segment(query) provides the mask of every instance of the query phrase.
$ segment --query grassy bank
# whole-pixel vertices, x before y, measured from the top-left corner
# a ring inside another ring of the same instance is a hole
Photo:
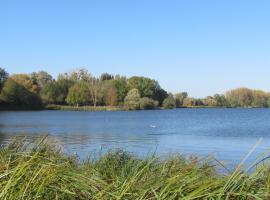
[[[91,106],[82,106],[76,107],[78,106],[59,105],[48,105],[44,107],[46,108],[44,109],[51,110],[61,110],[78,111],[116,111],[127,110],[123,107],[119,106],[95,106],[97,107]]]
[[[128,199],[132,200],[137,199],[150,199],[154,200],[163,199],[226,199],[230,200],[239,199],[245,199],[249,200],[258,199],[269,199],[270,185],[270,174],[269,167],[264,165],[256,168],[252,173],[247,174],[239,167],[233,172],[225,174],[220,174],[216,173],[218,162],[211,160],[200,160],[194,157],[189,159],[185,159],[180,156],[173,156],[161,161],[155,157],[140,159],[126,152],[120,150],[116,151],[112,151],[96,159],[88,159],[84,161],[80,161],[77,157],[65,154],[61,151],[59,147],[51,145],[48,139],[44,139],[35,142],[17,141],[0,148],[0,199],[80,199]]]

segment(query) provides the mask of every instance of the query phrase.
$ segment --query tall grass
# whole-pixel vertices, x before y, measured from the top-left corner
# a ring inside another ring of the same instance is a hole
[[[196,199],[235,200],[233,199],[259,200],[270,199],[270,173],[269,168],[266,164],[257,166],[249,173],[244,172],[240,164],[235,171],[227,174],[217,172],[218,162],[212,159],[207,159],[201,160],[195,157],[190,157],[189,160],[177,155],[169,157],[165,160],[161,160],[154,156],[149,158],[141,159],[122,150],[111,151],[96,159],[79,160],[76,156],[64,154],[59,147],[52,145],[49,139],[44,138],[39,141],[32,142],[28,142],[24,140],[15,140],[9,144],[0,148],[0,199],[63,199],[67,200],[72,199],[76,200],[83,199],[113,199],[118,200],[122,199],[139,200],[147,199],[152,200],[159,200],[164,199],[168,200],[181,199],[187,200]]]

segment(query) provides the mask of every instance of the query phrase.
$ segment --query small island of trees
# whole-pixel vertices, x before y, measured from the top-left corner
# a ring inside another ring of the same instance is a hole
[[[223,94],[217,94],[201,99],[189,97],[187,92],[181,92],[174,94],[168,92],[163,89],[157,81],[147,77],[135,76],[128,78],[126,76],[114,75],[107,73],[103,73],[99,78],[92,75],[85,69],[75,70],[69,73],[59,74],[55,80],[49,73],[44,71],[36,72],[29,74],[15,74],[9,75],[4,68],[0,68],[0,105],[1,109],[15,109],[19,108],[28,109],[52,108],[59,109],[64,108],[78,108],[87,106],[94,108],[104,107],[105,108],[116,108],[130,110],[138,110],[162,108],[167,109],[189,107],[241,107],[264,108],[270,107],[270,93],[259,90],[244,88],[239,88],[231,90]]]

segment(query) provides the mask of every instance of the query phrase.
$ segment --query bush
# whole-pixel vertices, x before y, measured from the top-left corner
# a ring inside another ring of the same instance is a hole
[[[170,96],[168,97],[165,99],[164,98],[163,104],[163,108],[167,109],[171,109],[176,108],[176,102],[174,98]]]
[[[138,110],[140,107],[140,95],[138,89],[131,89],[128,93],[126,97],[125,96],[124,104],[127,109],[132,110]]]
[[[157,102],[159,101],[154,101],[153,99],[146,97],[142,98],[140,100],[140,109],[144,110],[145,109],[153,109],[157,107],[159,103]]]
[[[1,93],[1,97],[2,101],[7,103],[8,105],[15,106],[22,106],[35,108],[37,107],[41,107],[42,105],[42,103],[40,97],[36,94],[31,91],[30,91],[22,85],[21,85],[16,82],[11,78],[9,78],[5,83]]]

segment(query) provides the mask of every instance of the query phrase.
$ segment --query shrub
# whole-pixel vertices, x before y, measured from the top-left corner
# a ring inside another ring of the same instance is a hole
[[[146,97],[144,97],[140,99],[140,109],[144,110],[145,109],[153,109],[157,107],[158,105],[158,101],[154,101],[153,99]]]
[[[171,96],[167,97],[165,100],[164,98],[163,104],[163,108],[168,109],[172,109],[176,107],[176,103],[175,99]]]
[[[131,89],[128,93],[126,97],[125,96],[124,104],[127,109],[132,110],[138,110],[140,107],[140,95],[138,89]]]

